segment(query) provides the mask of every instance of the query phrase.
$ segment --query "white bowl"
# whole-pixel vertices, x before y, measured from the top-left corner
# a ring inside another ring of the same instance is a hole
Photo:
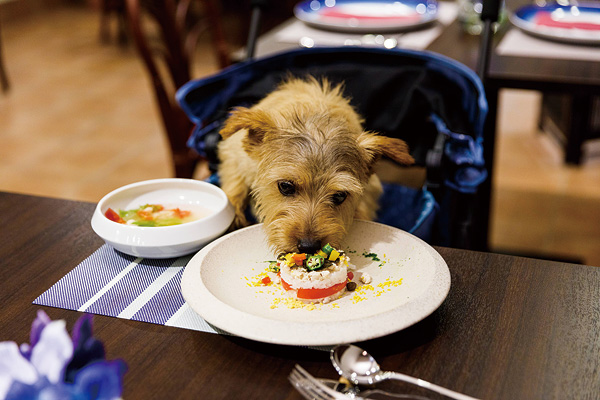
[[[91,221],[92,229],[107,243],[123,253],[143,258],[167,258],[176,257],[196,252],[206,244],[224,233],[234,219],[234,210],[224,192],[216,186],[202,181],[187,179],[157,179],[130,184],[112,191],[101,199],[96,208]],[[166,204],[183,208],[203,207],[209,214],[200,219],[178,225],[158,227],[142,227],[117,223],[104,216],[109,207],[116,211],[137,208],[145,204]]]

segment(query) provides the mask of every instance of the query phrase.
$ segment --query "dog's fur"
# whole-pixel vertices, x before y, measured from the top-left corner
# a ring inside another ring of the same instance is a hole
[[[251,205],[259,221],[263,222],[269,243],[276,252],[311,252],[327,242],[338,248],[355,218],[371,220],[376,216],[377,202],[382,190],[380,181],[373,173],[374,163],[382,154],[401,164],[408,165],[414,162],[402,140],[363,131],[362,121],[342,93],[342,85],[333,87],[325,80],[290,78],[252,108],[235,108],[220,132],[223,139],[219,146],[220,165],[219,170],[222,187],[235,209],[234,229],[248,225],[245,215],[246,208]],[[285,195],[279,189],[282,184]]]

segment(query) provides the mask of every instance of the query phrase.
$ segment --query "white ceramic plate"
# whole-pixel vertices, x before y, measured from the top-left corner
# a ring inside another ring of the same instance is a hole
[[[291,345],[330,345],[361,341],[383,336],[403,329],[425,318],[438,308],[447,296],[450,286],[450,274],[446,263],[434,249],[420,239],[396,228],[372,222],[356,221],[343,245],[358,273],[367,272],[373,277],[372,290],[362,289],[356,292],[347,292],[335,302],[318,306],[316,310],[292,309],[280,305],[271,309],[276,299],[284,297],[283,290],[277,287],[256,287],[249,284],[275,257],[269,249],[262,225],[256,225],[233,232],[212,242],[195,255],[186,267],[182,280],[182,294],[191,308],[208,322],[225,331],[246,338],[264,342]],[[381,261],[376,261],[365,253],[376,254]],[[364,300],[357,301],[355,294]]]
[[[600,7],[598,3],[582,2],[577,6],[563,6],[556,4],[551,4],[543,6],[531,5],[527,5],[520,8],[513,14],[510,17],[511,22],[516,26],[527,33],[540,37],[557,41],[581,44],[596,44],[600,43]]]
[[[296,4],[294,11],[297,18],[307,24],[318,28],[341,31],[373,33],[412,29],[431,23],[437,19],[438,4],[436,0],[309,0]]]

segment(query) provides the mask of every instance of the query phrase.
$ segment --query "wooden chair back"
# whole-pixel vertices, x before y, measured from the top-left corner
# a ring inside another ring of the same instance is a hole
[[[134,43],[149,75],[170,147],[176,177],[189,178],[193,176],[200,157],[186,145],[193,126],[175,100],[175,91],[193,78],[193,64],[198,42],[203,35],[210,35],[211,46],[216,55],[218,67],[222,68],[230,64],[227,47],[217,6],[213,0],[126,0],[127,16]]]

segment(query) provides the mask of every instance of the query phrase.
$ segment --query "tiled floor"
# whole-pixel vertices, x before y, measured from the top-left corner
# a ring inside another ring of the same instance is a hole
[[[96,202],[107,192],[124,184],[146,179],[172,176],[166,145],[146,75],[132,48],[123,48],[116,45],[101,45],[98,40],[98,16],[90,9],[66,7],[17,19],[2,18],[4,52],[13,90],[0,97],[0,190],[74,199]],[[562,257],[600,266],[600,162],[593,160],[578,168],[564,166],[558,147],[537,131],[536,120],[539,104],[539,94],[523,91],[504,91],[501,101],[491,240],[494,250],[543,257]],[[214,61],[204,56],[197,76],[207,75],[214,70]]]
[[[581,167],[567,166],[562,162],[562,153],[557,145],[547,136],[538,131],[536,118],[540,103],[539,94],[525,91],[505,91],[502,96],[499,125],[498,152],[496,167],[493,223],[491,240],[495,248],[528,254],[579,260],[585,263],[600,266],[600,160],[589,159]]]

